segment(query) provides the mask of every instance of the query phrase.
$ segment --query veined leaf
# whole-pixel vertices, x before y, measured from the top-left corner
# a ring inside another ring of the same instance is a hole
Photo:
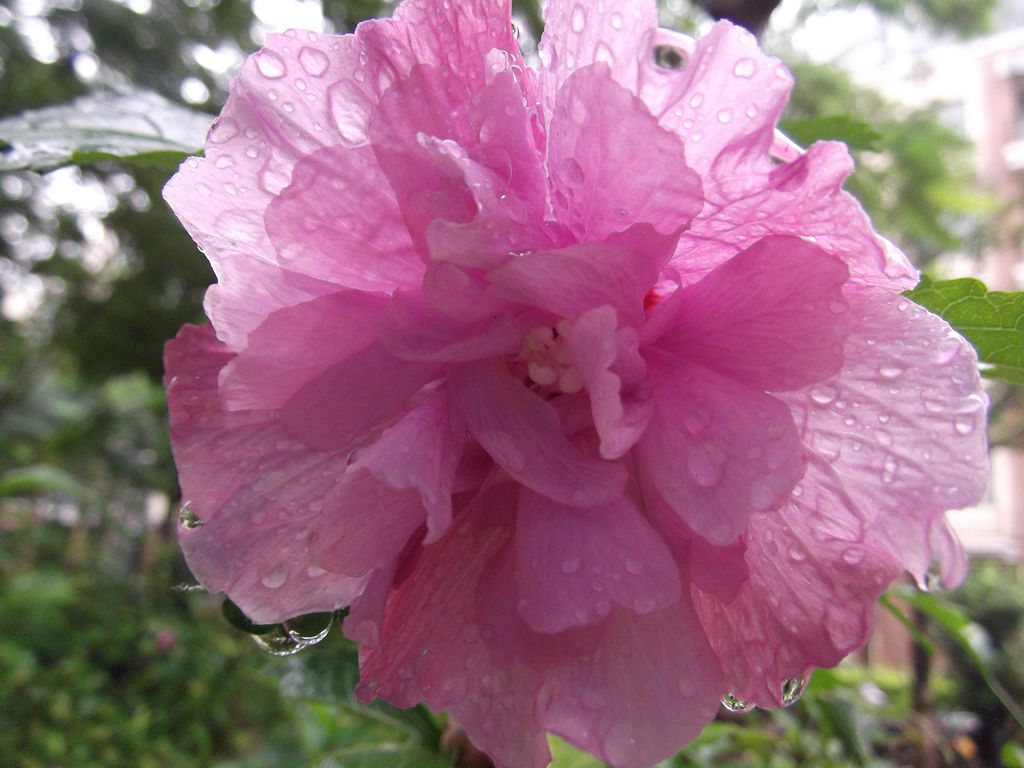
[[[0,142],[6,146],[0,151],[0,170],[43,170],[71,163],[84,163],[107,159],[122,159],[140,163],[172,166],[178,164],[188,155],[201,151],[205,137],[213,119],[211,115],[186,108],[150,91],[130,89],[119,91],[97,91],[78,98],[67,104],[32,110],[0,120]]]
[[[910,299],[942,317],[977,348],[980,361],[985,364],[982,375],[1024,385],[1024,292],[1005,292],[989,291],[982,281],[970,278],[944,281],[931,281],[925,277],[917,287],[905,294]]]

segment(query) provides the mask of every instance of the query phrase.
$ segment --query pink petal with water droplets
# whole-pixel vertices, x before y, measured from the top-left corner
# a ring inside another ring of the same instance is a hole
[[[525,489],[520,494],[516,531],[516,579],[519,613],[533,629],[543,633],[556,633],[572,627],[602,622],[616,604],[641,615],[676,603],[681,595],[679,570],[662,540],[633,504],[623,497],[607,507],[581,509],[558,504]]]
[[[290,436],[317,450],[351,450],[367,440],[373,433],[397,418],[416,393],[440,375],[439,364],[399,360],[375,343],[327,369],[296,392],[281,408],[281,422]]]
[[[509,631],[509,618],[514,618],[514,601],[509,593],[508,567],[492,568],[510,537],[516,487],[508,483],[486,492],[457,518],[453,532],[433,546],[424,548],[411,573],[393,590],[387,605],[380,645],[363,653],[358,693],[365,702],[379,696],[403,707],[423,700],[434,710],[448,709],[478,747],[494,757],[499,766],[541,768],[550,762],[550,752],[534,715],[538,673],[522,663],[521,657],[506,660],[489,652],[496,630],[480,608],[507,613],[498,631]]]
[[[887,287],[891,290],[904,290],[917,284],[917,273],[904,255],[881,239],[872,229],[870,222],[858,202],[841,187],[854,167],[846,146],[836,142],[818,142],[796,161],[774,167],[765,180],[746,192],[715,203],[709,203],[680,239],[673,264],[689,283],[746,248],[758,239],[770,235],[792,235],[810,239],[827,252],[840,257],[849,268],[852,281]]]
[[[693,739],[716,714],[723,686],[719,665],[702,632],[690,601],[685,598],[669,608],[641,616],[616,608],[605,623],[589,630],[590,637],[578,638],[564,636],[563,644],[581,646],[576,653],[562,652],[568,658],[547,670],[540,714],[545,727],[618,768],[645,768],[674,754],[681,744]]]
[[[694,598],[705,630],[725,671],[727,690],[744,700],[767,708],[783,705],[781,685],[784,680],[805,676],[813,666],[831,667],[865,642],[873,621],[875,601],[899,572],[898,564],[883,550],[865,539],[865,529],[842,491],[813,459],[798,494],[776,512],[754,514],[744,535],[750,577],[733,600],[725,601],[718,596],[695,589]]]
[[[704,204],[700,177],[688,166],[682,141],[659,123],[639,98],[615,82],[608,67],[601,64],[582,68],[562,84],[551,121],[548,144],[548,166],[551,177],[551,199],[556,216],[580,241],[601,240],[636,223],[648,223],[661,234],[676,234],[700,212]]]
[[[660,356],[656,361],[647,353],[656,409],[646,432],[637,445],[637,467],[646,487],[653,490],[698,534],[717,546],[730,543],[741,533],[753,513],[777,508],[804,472],[798,434],[787,406],[773,397],[694,364]]]
[[[554,112],[556,96],[564,82],[579,68],[598,62],[607,63],[615,80],[628,91],[637,92],[642,75],[642,63],[645,38],[658,24],[657,3],[641,0],[600,4],[584,3],[577,0],[551,0],[544,5],[544,30],[540,44],[542,66],[540,76],[540,91],[545,114],[549,123]]]
[[[225,367],[221,375],[221,399],[229,410],[280,409],[297,391],[331,367],[371,345],[377,337],[377,325],[387,303],[383,296],[352,291],[335,293],[283,308],[268,316],[261,325],[248,335],[246,347]]]
[[[225,592],[249,618],[260,623],[275,623],[304,613],[335,610],[348,604],[363,589],[364,581],[325,572],[314,564],[308,550],[309,537],[321,527],[320,511],[325,497],[346,468],[344,455],[317,453],[289,439],[271,414],[255,412],[230,415],[221,410],[217,395],[217,374],[233,355],[214,338],[211,327],[186,326],[166,347],[165,360],[172,437],[183,495],[202,526],[179,529],[180,542],[191,570],[210,592]]]
[[[583,454],[565,437],[556,410],[510,374],[503,363],[464,365],[450,372],[448,380],[452,405],[462,417],[471,434],[510,475],[527,487],[554,500],[574,506],[590,507],[609,503],[622,493],[628,472],[622,464],[604,461]]]
[[[864,287],[847,294],[853,321],[844,353],[845,365],[838,377],[803,391],[784,395],[801,427],[804,444],[823,461],[826,472],[867,528],[866,536],[907,568],[922,583],[931,563],[933,528],[948,510],[975,504],[985,493],[988,463],[985,424],[987,398],[980,384],[975,351],[944,321],[898,295]],[[935,554],[951,558],[953,572],[959,571],[959,552],[943,537]]]
[[[757,389],[790,390],[812,385],[837,373],[843,363],[842,347],[848,333],[849,315],[841,290],[850,273],[841,261],[797,237],[770,237],[762,240],[715,269],[695,285],[681,290],[676,300],[679,306],[673,329],[657,341],[658,347],[691,360]]]

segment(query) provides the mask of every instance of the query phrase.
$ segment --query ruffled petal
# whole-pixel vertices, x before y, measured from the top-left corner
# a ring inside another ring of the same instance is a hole
[[[544,31],[539,45],[542,64],[540,76],[540,91],[545,114],[549,122],[553,114],[556,97],[562,85],[578,68],[597,62],[607,63],[616,82],[631,92],[637,92],[641,76],[641,66],[636,50],[644,48],[643,40],[658,24],[657,4],[651,0],[628,0],[616,3],[585,4],[571,0],[551,0],[544,5]]]
[[[627,480],[627,470],[622,464],[604,461],[583,454],[565,436],[556,410],[539,396],[514,379],[502,363],[487,364],[479,363],[463,366],[450,372],[448,379],[453,407],[458,411],[472,435],[501,467],[523,485],[555,501],[575,506],[590,507],[608,504],[621,494]]]
[[[646,364],[640,355],[636,332],[631,328],[618,329],[614,310],[609,305],[586,311],[573,325],[567,339],[567,345],[590,400],[594,426],[600,438],[600,452],[604,458],[612,460],[623,456],[640,439],[650,421],[654,406],[650,387],[646,381]]]
[[[369,147],[329,147],[312,153],[295,164],[290,184],[271,202],[266,211],[266,230],[275,248],[278,261],[292,271],[309,275],[336,285],[363,290],[392,292],[397,287],[414,287],[422,280],[424,266],[414,248],[391,188]]]
[[[674,606],[642,616],[616,608],[605,623],[589,631],[589,636],[579,637],[563,636],[562,643],[581,646],[577,653],[566,653],[567,659],[548,668],[542,694],[541,717],[545,727],[604,760],[615,768],[645,768],[674,754],[680,745],[695,738],[716,713],[723,683],[720,666],[704,636],[690,601],[686,597]]]
[[[288,438],[271,413],[251,412],[230,415],[221,410],[216,392],[219,371],[233,355],[216,340],[210,327],[186,326],[166,347],[165,364],[172,437],[183,497],[200,524],[179,527],[179,538],[189,566],[199,581],[211,592],[225,592],[253,621],[273,624],[304,613],[335,610],[347,605],[363,590],[364,580],[326,572],[315,565],[309,551],[309,538],[322,528],[320,513],[325,498],[345,471],[345,455],[314,452]]]
[[[636,451],[638,471],[648,491],[655,492],[698,534],[717,546],[728,544],[741,533],[753,513],[777,508],[804,473],[798,431],[786,405],[773,397],[691,363],[669,359],[653,360],[647,355],[654,390],[655,414]]]
[[[844,353],[845,367],[838,377],[800,392],[783,395],[792,408],[806,447],[821,460],[825,477],[865,524],[867,539],[886,551],[924,584],[933,556],[951,558],[953,574],[960,572],[958,548],[933,527],[943,525],[944,511],[973,505],[984,495],[988,471],[985,419],[987,399],[981,386],[974,349],[942,320],[898,295],[862,287],[847,294],[853,322]],[[933,534],[940,546],[933,551]]]
[[[680,291],[673,299],[679,304],[673,329],[657,341],[657,346],[755,388],[777,391],[803,388],[837,374],[843,363],[843,345],[848,334],[849,312],[841,290],[850,273],[839,259],[794,236],[765,238],[712,271],[698,283]]]
[[[379,696],[399,706],[409,706],[421,700],[437,712],[447,708],[477,746],[489,753],[502,768],[543,768],[551,760],[547,744],[534,713],[539,674],[523,662],[520,645],[511,657],[492,652],[492,645],[500,641],[494,630],[506,632],[515,620],[506,543],[510,540],[516,492],[515,484],[505,483],[486,491],[457,518],[452,532],[436,544],[423,549],[408,575],[393,589],[388,601],[379,646],[364,651],[358,693],[365,703]]]
[[[516,560],[517,611],[532,628],[543,633],[556,633],[572,627],[602,622],[616,605],[644,615],[677,602],[680,596],[679,570],[663,541],[632,503],[624,497],[605,507],[589,509],[570,508],[524,489],[520,494],[515,536]]]
[[[333,366],[371,345],[376,340],[378,323],[388,301],[382,296],[346,290],[282,308],[270,315],[248,335],[246,347],[225,367],[221,375],[221,399],[229,410],[272,410],[280,408],[301,388]]]
[[[288,434],[314,449],[349,451],[366,441],[373,433],[397,418],[416,393],[440,375],[440,364],[401,360],[386,352],[377,342],[330,367],[301,387],[281,408],[281,422]]]
[[[898,563],[866,536],[866,529],[840,488],[812,459],[806,477],[787,504],[772,514],[754,514],[744,535],[749,578],[732,601],[695,588],[693,594],[703,627],[725,670],[726,690],[745,701],[767,707],[784,705],[782,685],[785,680],[805,677],[812,667],[832,667],[865,642],[871,627],[877,598],[899,573]]]
[[[681,238],[673,263],[688,284],[697,281],[703,274],[746,248],[757,239],[771,235],[792,235],[810,239],[827,252],[838,256],[848,265],[852,281],[901,290],[913,287],[918,279],[917,272],[903,254],[874,233],[869,220],[858,202],[841,187],[853,168],[853,162],[845,145],[835,142],[817,142],[805,154],[791,162],[776,166],[761,184],[741,195],[706,206]]]
[[[559,221],[580,241],[600,240],[635,223],[648,223],[661,234],[677,234],[702,209],[704,202],[701,179],[687,164],[682,140],[660,124],[638,97],[614,81],[608,65],[599,64],[579,69],[566,80],[559,91],[549,129],[548,148],[552,204]]]
[[[643,317],[643,299],[657,280],[664,254],[634,251],[622,245],[600,242],[589,242],[569,246],[556,250],[522,254],[487,272],[491,293],[501,298],[546,310],[558,317],[576,318],[587,310],[606,305],[613,307],[621,324],[639,326]]]

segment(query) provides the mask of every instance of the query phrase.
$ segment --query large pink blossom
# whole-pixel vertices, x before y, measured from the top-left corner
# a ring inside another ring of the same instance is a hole
[[[186,326],[166,350],[172,434],[184,494],[198,521],[180,532],[189,564],[205,587],[224,592],[258,623],[349,606],[343,631],[361,646],[360,697],[447,710],[502,767],[543,766],[550,759],[544,733],[556,733],[616,766],[649,766],[697,735],[726,693],[761,706],[779,706],[811,667],[833,665],[866,640],[876,596],[905,569],[922,581],[934,560],[950,584],[962,576],[965,559],[943,513],[976,502],[985,487],[984,399],[972,350],[945,322],[900,297],[917,276],[905,257],[874,234],[858,204],[840,189],[852,163],[843,145],[824,141],[801,153],[774,132],[791,86],[790,74],[746,33],[723,22],[698,42],[657,27],[654,0],[587,3],[549,0],[538,74],[523,61],[511,27],[507,0],[406,0],[393,16],[339,37],[296,31],[273,37],[245,65],[199,159],[189,160],[167,186],[166,198],[213,263],[218,279],[205,304],[213,326]]]

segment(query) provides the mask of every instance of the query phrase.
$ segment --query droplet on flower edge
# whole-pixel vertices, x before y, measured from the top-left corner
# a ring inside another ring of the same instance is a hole
[[[728,692],[722,697],[721,702],[722,706],[730,712],[739,713],[743,713],[751,711],[754,707],[754,705]]]
[[[784,707],[788,707],[797,703],[806,691],[808,682],[806,677],[801,676],[787,679],[782,682],[780,688],[781,698],[781,702]]]
[[[203,522],[191,508],[188,502],[185,502],[178,511],[178,523],[180,527],[188,530],[192,530],[203,526]]]

